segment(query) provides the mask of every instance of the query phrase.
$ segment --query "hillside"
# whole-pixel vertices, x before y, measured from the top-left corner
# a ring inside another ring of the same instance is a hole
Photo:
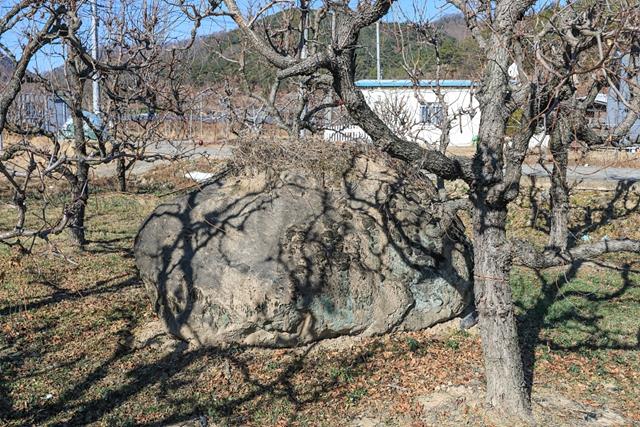
[[[239,65],[237,61],[243,48],[241,36],[238,29],[200,37],[186,55],[183,62],[188,78],[187,83],[197,87],[210,87],[226,80],[231,80],[235,86],[239,84]],[[382,75],[385,79],[408,78],[407,69],[416,70],[417,78],[435,78],[435,56],[434,49],[422,40],[418,30],[411,23],[383,22],[381,26],[381,53]],[[476,79],[481,68],[481,59],[475,42],[468,31],[462,15],[447,15],[432,24],[439,30],[441,42],[442,78],[453,78]],[[356,78],[361,79],[376,77],[376,68],[375,25],[362,29],[360,37],[360,48],[357,60]],[[266,86],[275,75],[273,68],[258,55],[248,50],[245,54],[245,72],[250,85]],[[267,27],[278,27],[287,22],[286,11],[262,19],[256,26],[263,31]],[[0,85],[8,79],[13,68],[10,59],[0,53]],[[48,78],[61,78],[61,66],[47,72]],[[329,33],[328,28],[322,28],[323,35]],[[294,16],[292,26],[297,26]]]
[[[435,70],[435,50],[422,41],[418,30],[408,23],[384,22],[381,26],[381,58],[383,78],[408,78],[405,68],[422,71],[421,77],[428,78],[433,77]],[[239,64],[221,58],[237,59],[243,47],[238,29],[227,32],[203,37],[196,43],[190,57],[190,80],[197,85],[206,86],[227,78],[233,79],[238,76]],[[434,26],[439,29],[441,40],[442,78],[476,78],[479,68],[480,60],[477,56],[478,49],[466,28],[463,17],[459,15],[448,15],[435,22]],[[357,78],[376,78],[375,41],[375,25],[362,30],[360,37],[360,50],[357,61]],[[267,82],[274,72],[262,59],[249,51],[246,58],[245,72],[251,82],[260,85]],[[282,12],[264,19],[259,28],[281,24],[287,21]]]
[[[238,59],[243,48],[241,36],[238,30],[230,30],[200,37],[185,55],[184,62],[190,85],[202,87],[209,87],[227,79],[238,83],[239,69]],[[406,68],[421,71],[420,78],[433,78],[435,74],[435,50],[422,41],[415,27],[408,23],[384,22],[381,25],[381,61],[383,79],[408,78]],[[461,15],[447,15],[432,23],[434,27],[438,28],[441,40],[442,78],[457,78],[472,79],[479,78],[477,73],[481,68],[481,60],[477,46],[470,34]],[[361,31],[356,77],[360,79],[376,77],[375,25]],[[245,72],[250,83],[260,86],[267,84],[275,75],[273,68],[258,55],[247,49],[245,60]],[[284,11],[262,19],[257,25],[257,28],[276,27],[288,21]],[[10,61],[0,55],[0,84],[3,80],[3,69],[11,65]],[[57,67],[48,73],[50,78],[60,76],[61,68]],[[328,34],[327,28],[322,28],[323,33]],[[297,26],[294,18],[292,26]],[[9,67],[4,74],[11,72]]]

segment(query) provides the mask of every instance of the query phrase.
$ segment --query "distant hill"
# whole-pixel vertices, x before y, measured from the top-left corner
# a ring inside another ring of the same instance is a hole
[[[450,14],[443,17],[436,21],[435,25],[441,29],[443,33],[459,42],[471,37],[471,33],[468,28],[466,24],[465,20],[463,16],[459,14]]]
[[[14,62],[7,55],[0,52],[0,85],[4,85],[12,78],[15,68]],[[34,74],[29,71],[26,71],[25,76],[25,80],[33,80]]]
[[[421,78],[434,78],[436,64],[434,49],[423,42],[419,42],[420,35],[412,25],[405,23],[382,22],[381,27],[381,58],[383,78],[407,78],[405,67],[422,70],[423,74]],[[236,30],[200,38],[190,54],[189,69],[191,81],[197,85],[207,86],[228,78],[237,78],[239,65],[225,60],[219,55],[235,59],[242,48],[240,33]],[[442,78],[477,78],[481,62],[477,45],[471,36],[461,15],[448,15],[432,23],[441,32],[441,42]],[[357,78],[376,78],[375,41],[375,25],[362,29],[359,40],[360,50],[357,61]],[[272,68],[253,52],[247,54],[245,71],[251,82],[260,85],[267,82],[273,74]],[[285,21],[282,12],[263,19],[266,23],[256,25],[258,29],[274,23]],[[400,31],[404,42],[404,50],[399,35]]]
[[[238,29],[200,37],[186,54],[183,63],[188,74],[188,82],[196,86],[212,86],[224,80],[229,79],[239,83],[239,65],[221,57],[236,59],[242,47],[241,35]],[[407,23],[383,22],[381,26],[381,52],[382,74],[385,79],[408,78],[405,68],[422,70],[421,78],[435,78],[435,50],[423,42],[419,42],[419,35],[414,27]],[[432,23],[441,33],[442,78],[453,78],[476,79],[481,68],[480,51],[467,28],[462,15],[447,15]],[[359,50],[356,75],[357,79],[376,78],[375,39],[375,24],[362,30],[359,39]],[[252,51],[247,51],[246,56],[246,64],[245,71],[250,83],[262,86],[267,84],[273,78],[275,71],[264,59]],[[11,60],[0,53],[0,85],[8,79],[14,69]],[[271,25],[286,22],[285,11],[264,18],[256,25],[259,30]],[[54,81],[63,78],[62,67],[58,67],[46,73],[46,77]],[[404,55],[400,36],[401,32],[404,43]]]

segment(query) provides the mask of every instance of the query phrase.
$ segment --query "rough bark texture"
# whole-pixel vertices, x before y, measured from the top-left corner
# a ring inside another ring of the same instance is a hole
[[[328,49],[302,61],[283,56],[269,47],[247,24],[233,0],[224,0],[236,22],[255,49],[280,70],[277,75],[282,78],[316,72],[320,67],[330,71],[334,89],[354,122],[364,130],[378,146],[394,157],[427,170],[445,179],[463,179],[470,184],[470,199],[474,206],[474,225],[476,305],[480,315],[480,324],[487,377],[487,401],[498,409],[525,419],[530,419],[530,404],[525,383],[512,300],[508,279],[511,262],[510,248],[505,235],[507,204],[518,195],[521,169],[529,138],[534,130],[532,88],[524,85],[520,94],[515,94],[510,90],[507,70],[513,61],[512,48],[517,39],[514,34],[515,27],[522,19],[526,11],[534,4],[534,0],[504,0],[490,4],[485,11],[491,15],[491,31],[486,41],[479,29],[477,16],[464,0],[451,0],[464,12],[468,22],[484,51],[487,61],[480,99],[482,116],[477,151],[472,163],[444,155],[436,151],[422,149],[418,144],[403,140],[394,134],[384,122],[373,113],[354,84],[355,54],[360,30],[386,15],[392,2],[382,0],[360,5],[357,11],[339,18],[336,37]],[[525,117],[521,135],[515,139],[513,145],[505,150],[505,126],[515,108],[523,108]],[[515,95],[524,100],[516,107]]]
[[[563,252],[559,251],[555,248],[550,248],[543,251],[538,250],[529,242],[522,240],[514,240],[511,244],[511,251],[514,257],[514,263],[538,270],[552,267],[565,265],[595,257],[606,253],[623,252],[640,252],[640,241],[628,239],[617,239],[615,240],[606,240],[591,244],[584,244],[576,246]]]
[[[511,257],[504,226],[506,221],[506,209],[487,209],[479,209],[474,219],[474,251],[475,255],[474,272],[474,281],[475,301],[479,316],[479,325],[484,357],[487,386],[487,399],[490,404],[500,411],[527,417],[530,411],[530,406],[519,345],[516,321],[509,279],[509,273],[511,265]]]
[[[345,51],[336,56],[332,63],[334,89],[342,101],[351,118],[372,138],[380,148],[396,158],[413,164],[434,173],[443,178],[453,180],[458,179],[471,180],[471,173],[469,161],[461,158],[451,158],[438,151],[425,149],[416,142],[404,140],[393,133],[389,128],[371,109],[366,102],[362,92],[355,87],[354,77],[355,73],[355,56],[353,51]]]
[[[77,66],[75,53],[70,53],[67,62],[67,69],[68,83],[72,91],[71,102],[71,113],[74,129],[74,134],[73,138],[75,162],[76,167],[75,176],[70,177],[72,189],[72,208],[71,206],[72,217],[69,226],[70,235],[75,245],[82,246],[86,242],[85,235],[85,210],[89,195],[89,172],[90,166],[87,160],[87,148],[84,130],[85,128],[83,109],[83,104],[84,84]]]
[[[127,191],[126,173],[125,158],[118,158],[116,166],[116,172],[118,180],[118,191],[123,192]]]
[[[511,265],[511,255],[506,235],[508,191],[511,197],[518,192],[519,176],[523,155],[512,155],[505,161],[505,131],[507,120],[511,113],[509,107],[511,95],[507,70],[512,60],[510,53],[512,27],[526,8],[527,2],[498,2],[496,13],[496,30],[492,33],[486,54],[488,60],[482,84],[482,91],[479,98],[482,112],[478,145],[473,161],[474,179],[471,198],[474,205],[474,283],[487,382],[487,401],[498,410],[525,419],[531,419],[531,407],[526,385],[509,280]],[[522,147],[521,140],[515,148]]]
[[[567,181],[568,152],[570,141],[570,130],[565,116],[561,115],[558,119],[550,139],[550,149],[554,162],[551,177],[550,197],[551,203],[551,219],[549,237],[549,246],[554,247],[561,251],[566,250],[568,245],[568,238],[569,190]]]
[[[315,175],[302,168],[280,172],[228,178],[157,208],[143,226],[136,240],[135,253],[137,265],[158,312],[172,333],[202,346],[240,344],[273,347],[293,346],[342,335],[370,336],[397,330],[419,330],[461,314],[471,304],[471,255],[459,220],[440,211],[435,188],[414,178],[405,180],[395,171],[370,158],[358,157],[343,171]]]
[[[548,245],[562,252],[570,246],[569,223],[570,201],[569,197],[570,193],[567,178],[568,155],[572,142],[578,141],[589,146],[600,145],[607,143],[616,145],[626,136],[637,119],[636,110],[640,110],[640,97],[632,98],[632,108],[622,122],[612,130],[610,135],[605,137],[594,130],[588,121],[586,113],[587,109],[594,101],[596,95],[600,89],[600,85],[594,85],[591,94],[579,103],[575,89],[568,81],[565,90],[559,91],[555,102],[557,106],[554,114],[555,118],[550,129],[550,149],[554,162],[551,177],[550,196],[551,206],[551,219]]]

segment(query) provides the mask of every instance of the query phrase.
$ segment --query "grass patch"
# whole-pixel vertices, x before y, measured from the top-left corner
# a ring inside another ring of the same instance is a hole
[[[154,194],[125,194],[97,191],[88,208],[88,245],[82,253],[70,248],[64,233],[51,242],[73,263],[66,262],[46,245],[38,244],[35,256],[19,258],[5,247],[0,247],[0,421],[7,425],[162,425],[201,417],[221,425],[340,425],[363,415],[387,419],[392,426],[399,417],[418,417],[417,398],[444,384],[471,384],[483,381],[480,341],[475,334],[458,333],[436,340],[426,332],[402,333],[359,341],[348,348],[318,348],[314,346],[291,350],[223,349],[193,350],[184,346],[132,345],[137,332],[155,319],[153,310],[138,278],[131,252],[134,235],[140,222],[163,199]],[[528,270],[514,269],[511,279],[524,344],[534,365],[532,377],[536,386],[549,385],[576,399],[612,407],[640,423],[638,336],[640,329],[640,273],[628,256],[606,258],[609,264],[586,264],[574,269],[556,269],[537,274]],[[514,207],[510,233],[539,239],[538,232],[521,221],[531,206]],[[613,223],[637,237],[637,214],[614,209]],[[591,195],[582,201],[589,204],[593,224],[606,212]],[[594,228],[589,234],[598,239],[603,230]],[[584,206],[576,219],[589,210]],[[604,232],[615,234],[611,226]]]

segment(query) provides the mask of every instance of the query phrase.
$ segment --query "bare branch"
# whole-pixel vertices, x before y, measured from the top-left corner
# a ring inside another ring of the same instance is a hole
[[[542,251],[538,250],[529,242],[522,240],[514,240],[512,243],[512,251],[514,258],[514,264],[520,265],[535,269],[542,269],[569,264],[575,262],[594,258],[603,254],[618,252],[631,252],[640,253],[640,240],[622,239],[620,240],[604,240],[596,243],[579,245],[565,252],[561,252],[553,249],[549,249]]]

